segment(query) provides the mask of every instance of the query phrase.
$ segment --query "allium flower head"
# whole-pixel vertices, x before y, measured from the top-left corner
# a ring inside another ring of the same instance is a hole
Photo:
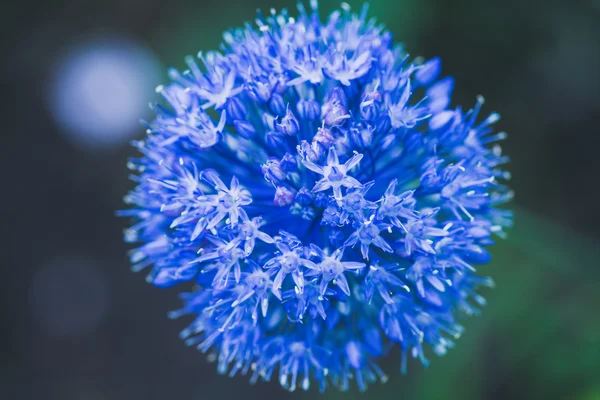
[[[388,379],[377,363],[395,344],[401,348],[403,371],[409,355],[427,365],[428,352],[443,355],[463,331],[457,320],[460,313],[473,314],[484,301],[475,288],[493,283],[475,274],[477,267],[490,261],[487,249],[511,222],[512,214],[497,207],[511,199],[511,193],[502,182],[510,177],[501,167],[508,161],[496,142],[506,136],[491,129],[499,115],[480,118],[481,97],[470,111],[450,107],[453,79],[440,77],[440,59],[412,61],[384,28],[366,17],[366,7],[357,15],[345,4],[321,23],[315,0],[308,10],[300,3],[297,19],[286,12],[258,15],[255,25],[226,32],[220,50],[186,58],[187,71],[170,70],[171,83],[157,89],[165,101],[152,106],[157,117],[147,124],[147,137],[134,145],[143,155],[128,162],[137,186],[124,199],[132,208],[121,213],[136,220],[125,233],[126,241],[138,243],[130,258],[135,270],[151,267],[147,280],[160,288],[193,281],[193,290],[182,295],[183,307],[170,316],[193,315],[193,323],[181,333],[186,342],[217,360],[219,372],[250,374],[251,381],[276,379],[287,389],[334,386],[346,390],[353,379],[361,391],[371,382]]]

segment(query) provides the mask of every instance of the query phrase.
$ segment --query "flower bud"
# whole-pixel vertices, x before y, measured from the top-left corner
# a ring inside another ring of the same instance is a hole
[[[314,151],[319,148],[318,152],[319,151],[327,151],[331,145],[334,141],[334,138],[330,130],[324,127],[322,127],[317,130],[317,134],[313,138],[312,146]]]
[[[285,140],[284,136],[280,133],[274,131],[270,131],[265,135],[265,139],[269,147],[276,149],[279,149],[284,148],[285,144]]]
[[[438,81],[426,90],[426,95],[428,99],[428,107],[430,112],[435,113],[439,112],[445,109],[450,103],[450,99],[454,86],[454,80],[449,77],[443,79]]]
[[[295,136],[299,131],[299,124],[292,112],[288,109],[285,116],[282,118],[280,123],[275,123],[275,128],[276,130],[289,136]]]
[[[274,205],[280,207],[284,207],[288,206],[293,203],[295,196],[290,190],[283,186],[277,186],[274,201]]]
[[[270,84],[258,80],[254,81],[248,83],[246,87],[246,92],[253,102],[260,104],[264,104],[270,99],[272,90]]]
[[[281,168],[286,172],[291,172],[296,170],[297,168],[297,163],[296,158],[289,153],[286,152],[282,159],[281,158],[280,164]]]
[[[421,85],[426,86],[432,83],[439,75],[441,71],[441,62],[439,56],[428,61],[421,66],[416,72],[414,76],[416,81]]]
[[[230,121],[239,120],[243,120],[246,118],[247,112],[246,108],[242,102],[238,97],[232,97],[227,101],[226,106],[227,117]]]
[[[249,139],[253,137],[255,133],[255,129],[251,123],[245,120],[235,120],[233,123],[235,129],[239,135],[246,139]]]
[[[302,140],[300,145],[298,148],[298,152],[303,159],[306,159],[313,162],[319,159],[319,154],[314,151],[313,146],[306,141]]]
[[[342,107],[347,108],[347,98],[345,94],[343,89],[339,87],[334,87],[331,91],[327,99],[329,103],[329,101],[333,102],[337,101]]]
[[[363,93],[361,102],[360,107],[361,116],[364,120],[368,121],[372,121],[376,119],[379,114],[379,105],[381,98],[381,93],[378,91],[372,91]]]
[[[273,157],[267,160],[265,164],[261,165],[261,169],[263,173],[266,180],[270,182],[276,182],[281,181],[285,179],[286,174],[281,168],[279,160]]]
[[[451,127],[454,122],[455,118],[455,112],[451,110],[446,110],[440,112],[436,114],[430,119],[428,124],[430,130],[435,131],[442,131],[447,129]]]
[[[271,97],[270,101],[269,102],[269,108],[271,112],[275,115],[281,115],[279,116],[286,114],[286,107],[285,102],[283,98],[280,94],[276,93],[274,93]]]
[[[370,125],[366,127],[361,127],[351,128],[349,131],[350,135],[355,143],[357,143],[361,147],[368,147],[371,143],[373,136],[373,129]]]
[[[312,194],[309,190],[304,187],[303,187],[297,192],[295,200],[300,204],[303,205],[307,205],[311,203],[313,199],[313,195]]]
[[[300,118],[305,120],[312,121],[316,120],[320,117],[321,109],[319,103],[314,100],[308,99],[310,100],[299,100],[297,107],[298,114]]]
[[[345,107],[336,99],[332,99],[325,103],[322,108],[322,118],[327,126],[335,126],[342,125],[346,119],[351,118],[347,111]]]

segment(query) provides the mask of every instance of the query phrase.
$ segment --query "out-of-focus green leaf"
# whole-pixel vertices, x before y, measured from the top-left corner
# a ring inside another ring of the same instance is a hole
[[[495,259],[489,266],[481,267],[479,273],[493,276],[497,289],[484,291],[488,304],[482,315],[465,321],[467,332],[457,343],[457,347],[442,359],[435,360],[429,370],[419,375],[418,399],[456,398],[467,399],[487,398],[487,393],[501,391],[509,379],[523,379],[521,394],[508,394],[497,398],[508,398],[514,395],[528,395],[562,398],[575,388],[582,390],[596,380],[600,370],[600,321],[597,317],[597,310],[600,303],[600,293],[596,288],[598,284],[598,274],[599,244],[520,208],[516,210],[515,225],[506,241],[500,241],[493,249]]]

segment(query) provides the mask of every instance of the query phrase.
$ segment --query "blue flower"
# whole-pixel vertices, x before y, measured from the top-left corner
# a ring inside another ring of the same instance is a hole
[[[312,189],[312,192],[318,192],[332,189],[334,198],[340,205],[342,198],[342,187],[349,188],[361,188],[362,184],[347,173],[358,164],[363,157],[362,154],[354,153],[354,155],[343,164],[341,165],[334,146],[330,146],[326,161],[326,165],[320,166],[312,162],[299,145],[298,152],[305,167],[310,170],[324,177],[317,181]]]
[[[492,132],[499,115],[494,113],[480,121],[481,97],[470,111],[449,107],[454,80],[441,76],[440,59],[412,62],[400,47],[392,44],[390,33],[366,17],[366,7],[356,16],[345,4],[321,23],[314,0],[309,12],[300,4],[296,19],[285,11],[265,17],[258,13],[257,28],[247,27],[226,32],[221,50],[186,58],[187,71],[170,71],[171,83],[156,89],[165,102],[152,105],[157,117],[146,124],[147,137],[133,144],[142,154],[128,163],[136,186],[124,199],[131,208],[120,213],[135,220],[125,232],[125,240],[138,245],[130,254],[134,270],[150,268],[147,280],[160,288],[192,281],[194,289],[182,295],[183,307],[169,316],[193,315],[193,321],[180,336],[218,362],[218,372],[250,374],[251,381],[275,379],[286,389],[334,386],[345,391],[353,379],[361,391],[373,382],[389,379],[377,364],[395,344],[402,350],[401,370],[406,371],[408,354],[427,365],[427,353],[444,354],[463,330],[458,321],[460,314],[473,314],[484,301],[477,288],[493,283],[475,272],[492,258],[487,249],[511,225],[512,213],[501,206],[513,197],[505,182],[511,176],[502,168],[508,161],[497,142],[507,135]]]

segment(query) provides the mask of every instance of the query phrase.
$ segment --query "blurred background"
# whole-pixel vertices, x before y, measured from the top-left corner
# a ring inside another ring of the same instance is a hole
[[[307,399],[315,393],[287,393],[274,383],[249,386],[245,377],[222,378],[202,354],[185,347],[177,335],[187,321],[169,321],[165,313],[178,307],[177,290],[160,290],[145,283],[143,275],[130,273],[121,231],[128,222],[114,217],[114,210],[124,207],[121,198],[131,186],[124,163],[134,152],[127,142],[144,134],[137,119],[149,116],[148,102],[155,99],[154,86],[166,82],[167,66],[182,68],[184,55],[217,48],[224,30],[254,19],[256,8],[295,8],[295,0],[21,0],[0,5],[3,53],[0,69],[2,124],[2,267],[5,284],[0,291],[2,327],[0,339],[0,399],[125,400],[242,398]],[[464,321],[467,331],[446,357],[434,359],[428,370],[413,362],[407,376],[400,375],[398,353],[384,362],[391,381],[372,386],[366,394],[326,392],[324,399],[600,399],[600,211],[600,156],[600,0],[559,1],[555,0],[371,0],[371,15],[386,25],[413,56],[442,56],[445,74],[456,76],[455,104],[473,105],[478,94],[486,96],[485,111],[502,113],[498,128],[510,133],[502,147],[511,156],[516,217],[509,239],[493,247],[494,261],[483,271],[494,278],[498,287],[483,292],[489,302],[482,315]],[[322,17],[339,5],[338,1],[320,0]],[[362,2],[348,1],[357,10]]]

